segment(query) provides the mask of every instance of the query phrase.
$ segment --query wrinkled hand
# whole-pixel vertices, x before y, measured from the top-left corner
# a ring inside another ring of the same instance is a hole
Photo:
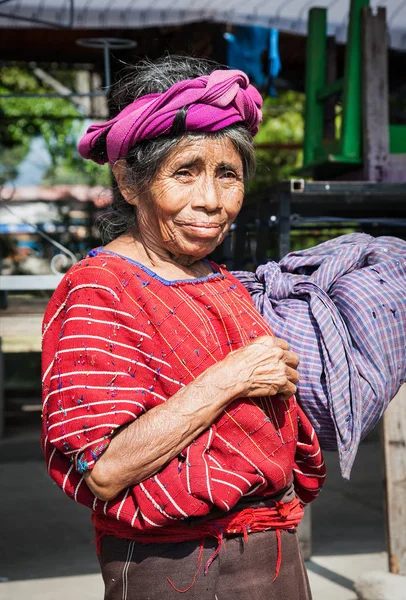
[[[299,363],[299,358],[297,354],[289,350],[289,345],[284,339],[268,336],[263,336],[256,339],[251,343],[229,354],[223,361],[224,366],[227,370],[227,375],[234,377],[234,381],[238,381],[241,386],[241,397],[247,396],[252,397],[274,395],[278,394],[285,399],[290,398],[296,391],[296,385],[299,380],[299,375],[296,369]]]

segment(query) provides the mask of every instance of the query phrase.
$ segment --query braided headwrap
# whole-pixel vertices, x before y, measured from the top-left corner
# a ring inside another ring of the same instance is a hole
[[[148,94],[137,99],[125,108],[114,118],[101,124],[91,125],[79,143],[78,149],[82,157],[91,159],[100,164],[108,162],[112,164],[118,159],[126,157],[130,148],[142,140],[155,138],[169,133],[177,113],[182,108],[187,107],[185,126],[187,131],[198,131],[213,132],[238,122],[244,122],[253,136],[257,133],[261,115],[262,98],[258,91],[249,83],[249,79],[243,72],[236,70],[215,70],[208,76],[201,76],[191,80],[184,80],[176,83],[163,93]],[[106,134],[106,156],[92,157],[92,151],[98,139]]]

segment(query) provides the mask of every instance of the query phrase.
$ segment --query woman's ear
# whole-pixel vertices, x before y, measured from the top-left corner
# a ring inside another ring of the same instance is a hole
[[[127,162],[123,159],[119,159],[121,160],[116,161],[112,168],[113,173],[120,191],[126,202],[133,205],[137,205],[138,201],[138,196],[134,186],[130,185],[128,181],[127,170]]]

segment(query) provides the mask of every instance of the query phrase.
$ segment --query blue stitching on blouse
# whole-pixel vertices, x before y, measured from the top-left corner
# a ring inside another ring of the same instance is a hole
[[[161,282],[163,285],[170,286],[175,284],[198,283],[202,283],[219,277],[224,279],[226,276],[219,271],[214,271],[213,267],[207,259],[202,259],[202,262],[207,262],[214,272],[209,275],[204,277],[180,280],[167,280],[161,277],[144,265],[135,260],[115,252],[106,250],[102,247],[98,247],[91,250],[88,254],[89,257],[95,257],[101,254],[108,254],[122,259],[137,266],[149,275]]]

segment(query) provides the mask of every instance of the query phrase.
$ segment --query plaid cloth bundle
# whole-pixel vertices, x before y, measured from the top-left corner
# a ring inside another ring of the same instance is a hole
[[[374,237],[356,232],[333,239],[312,248],[288,254],[279,263],[271,262],[261,266],[253,273],[239,271],[233,273],[249,291],[257,308],[267,321],[276,335],[287,340],[300,357],[300,379],[297,396],[302,407],[315,428],[322,448],[326,450],[338,450],[342,476],[348,479],[361,440],[376,424],[406,378],[406,242],[394,237]]]

